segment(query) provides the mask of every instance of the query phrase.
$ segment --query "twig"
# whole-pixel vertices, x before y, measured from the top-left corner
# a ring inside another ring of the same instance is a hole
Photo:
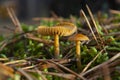
[[[16,70],[18,71],[23,75],[29,80],[33,80],[31,76],[26,73],[23,69],[20,68]]]
[[[3,63],[0,63],[0,80],[7,80],[9,78],[13,79],[14,77],[14,71],[11,67],[3,65]]]
[[[113,29],[119,28],[118,29],[120,28],[120,23],[111,23],[113,24],[105,25],[104,28],[108,30]]]
[[[23,31],[21,27],[20,23],[15,14],[12,8],[8,8],[7,6],[7,10],[10,17],[16,28],[15,31],[17,33],[22,33]]]
[[[79,32],[87,35],[89,34],[89,31],[85,30],[87,29],[78,28],[78,34]]]
[[[82,76],[80,75],[66,67],[62,65],[51,60],[52,61],[48,61],[54,63],[55,64],[69,72],[73,74],[83,80],[87,80]]]
[[[54,68],[60,72],[63,72],[59,67],[54,64],[49,62],[50,61],[52,61],[50,60],[60,63],[58,64],[63,64],[68,63],[72,61],[74,61],[74,59],[49,59],[47,60],[42,59],[38,60],[39,63],[43,62],[42,65],[40,65],[38,66],[42,68],[40,69],[43,69],[48,68],[46,69],[50,68]]]
[[[103,76],[104,80],[111,80],[110,73],[108,66],[109,65],[104,65],[102,68],[103,75],[104,77]]]
[[[112,33],[111,33],[103,35],[104,36],[111,36],[120,35],[120,32],[114,32]]]
[[[74,54],[70,53],[72,52],[72,48],[75,47],[75,44],[72,44],[68,46],[69,47],[64,48],[63,55],[64,56],[63,59],[69,58],[69,57]],[[65,57],[64,55],[65,53]],[[67,54],[66,55],[66,53],[67,53]]]
[[[0,61],[8,61],[10,59],[6,58],[0,58]]]
[[[62,58],[65,59],[66,59],[72,56],[73,56],[72,51],[72,49],[70,49],[68,53]]]
[[[94,71],[107,64],[110,63],[120,57],[120,53],[117,53],[116,55],[111,58],[107,61],[103,63],[92,68],[85,72],[80,74],[80,75],[84,76]]]
[[[93,31],[89,21],[87,18],[87,17],[82,9],[80,10],[82,11],[80,11],[83,15],[88,25],[89,29],[90,29],[93,36],[98,45],[99,45],[98,41]]]
[[[32,65],[34,66],[29,66],[21,68],[21,69],[25,70],[29,69],[34,68],[39,65]]]
[[[37,41],[38,41],[47,45],[47,44],[52,45],[54,42],[55,41],[41,39],[37,37],[36,37],[33,35],[29,33],[27,33],[26,38],[31,39]]]
[[[104,75],[102,71],[102,67],[104,67],[104,65],[100,67],[94,71],[86,75],[85,75],[88,79],[93,80],[94,76],[95,78],[102,77]],[[120,64],[120,59],[116,60],[108,64],[107,65],[109,67],[109,73],[111,73],[116,70],[116,66]],[[105,64],[106,65],[106,64]]]
[[[5,42],[4,41],[0,48],[0,50],[1,52],[6,45],[7,47],[7,43]]]
[[[120,14],[120,11],[116,10],[109,10],[110,13],[115,14]]]
[[[36,72],[41,76],[42,80],[47,80],[47,79],[42,73],[42,72],[37,69],[36,68]]]
[[[90,66],[98,57],[104,50],[105,49],[102,50],[94,57],[92,61],[89,62],[83,70],[82,73],[84,73]]]
[[[31,36],[33,35],[29,33],[34,31],[28,31],[30,32],[26,32],[18,34],[12,37],[8,38],[0,43],[1,46],[0,49],[1,52],[4,48],[5,47],[10,44],[17,42],[23,39],[24,38],[26,38],[34,40],[45,44],[46,45],[50,44],[48,45],[50,45],[54,43],[54,42],[50,40],[46,40],[38,38],[34,36]],[[29,35],[28,36],[28,34],[29,34]],[[25,37],[25,35],[26,35],[26,36]],[[19,38],[16,38],[17,37]]]
[[[86,7],[90,16],[92,21],[97,33],[100,40],[101,44],[105,42],[103,40],[99,33],[98,27],[95,20],[91,11],[88,5],[86,5]],[[102,45],[103,47],[104,49],[104,44]]]
[[[47,75],[51,75],[60,77],[72,80],[74,80],[76,76],[72,74],[62,73],[49,72],[45,72],[41,71],[42,74]],[[34,70],[26,70],[24,71],[31,72],[35,72],[36,74],[36,71]]]
[[[15,60],[17,61],[12,61],[4,63],[4,65],[7,65],[19,63],[26,62],[26,60]]]
[[[20,38],[16,39],[15,37],[13,38],[14,37],[10,38],[7,38],[7,39],[3,41],[3,43],[0,48],[0,52],[1,51],[8,45],[16,42],[21,40],[23,37],[21,35]]]
[[[88,6],[87,4],[86,7],[90,16],[91,19],[93,23],[96,30],[99,37],[100,38],[101,38],[98,30],[98,27],[93,16],[91,11],[89,7]]]

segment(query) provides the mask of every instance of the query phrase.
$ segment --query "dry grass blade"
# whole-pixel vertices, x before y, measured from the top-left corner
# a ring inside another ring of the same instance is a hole
[[[7,10],[9,15],[11,19],[14,24],[15,25],[16,25],[16,22],[14,18],[10,8],[7,7]],[[15,26],[15,27],[16,27],[17,26]]]
[[[60,72],[64,72],[64,71],[54,64],[49,62],[50,60],[41,60],[40,63],[43,63],[38,65],[40,68],[42,70],[50,68],[53,68]],[[55,61],[56,61],[62,64],[65,63],[69,62],[67,61],[69,60],[63,60],[57,59],[59,60],[53,59],[51,60]]]
[[[102,77],[103,76],[102,67],[104,67],[104,65],[106,65],[105,63],[103,66],[101,66],[95,70],[85,75],[84,76],[88,78],[89,80],[93,80],[96,76],[96,79]],[[107,63],[107,65],[109,68],[109,72],[114,74],[116,67],[117,66],[120,64],[120,59],[118,59],[114,61],[109,63],[108,65]]]
[[[105,36],[113,36],[120,35],[120,32],[113,32],[108,34],[102,35]]]
[[[116,10],[109,10],[110,13],[115,14],[120,14],[120,11]]]
[[[42,74],[47,75],[51,75],[56,76],[70,80],[74,80],[76,76],[72,74],[62,73],[49,72],[45,72],[41,71]],[[25,70],[28,72],[35,72],[36,74],[36,71],[34,70]]]
[[[120,57],[120,52],[118,53],[109,60],[111,62],[115,60]]]
[[[28,34],[29,33],[21,33],[17,35],[12,37],[7,38],[3,41],[0,43],[0,51],[2,51],[5,47],[14,43],[16,43],[24,39],[23,38],[23,37],[27,38],[27,36],[23,36]],[[45,41],[46,43],[50,41]],[[38,41],[40,40],[36,39],[34,40],[38,40]],[[18,38],[15,37],[18,36]],[[43,41],[42,39],[41,43]],[[52,43],[51,41],[50,43]]]
[[[80,75],[66,67],[62,65],[51,60],[50,62],[51,62],[62,68],[71,73],[83,80],[87,80],[82,76]]]
[[[7,6],[7,10],[10,17],[16,28],[15,31],[17,33],[22,33],[23,31],[21,27],[20,23],[15,14],[12,8],[8,8]]]
[[[120,23],[111,23],[113,24],[105,25],[104,28],[108,30],[116,29],[120,29]]]
[[[13,38],[12,39],[8,38],[1,43],[0,47],[0,51],[1,51],[8,45],[12,44],[21,40],[22,38],[21,36],[19,39]]]
[[[55,12],[51,11],[51,14],[54,19],[55,19],[59,18],[57,14]]]
[[[0,61],[8,61],[10,59],[6,58],[0,58]]]
[[[71,74],[59,73],[47,72],[49,73],[43,72],[43,74],[45,74],[49,75],[47,74],[56,76],[60,77],[71,80],[74,80],[75,78],[75,76]]]
[[[90,16],[95,28],[97,32],[99,37],[101,38],[99,33],[97,25],[94,18],[92,13],[89,7],[88,6],[87,4],[86,7]]]
[[[26,62],[26,60],[14,60],[16,61],[12,61],[4,63],[4,65],[8,65],[13,64]]]
[[[72,49],[70,49],[68,53],[67,51],[67,53],[63,58],[63,59],[67,59],[72,56],[73,56],[72,51]],[[64,51],[64,53],[65,53],[65,52]]]
[[[54,44],[54,41],[41,39],[37,37],[36,37],[33,35],[29,33],[27,33],[26,36],[26,38],[30,39],[43,43],[47,45],[51,45]]]
[[[34,68],[38,65],[32,65],[34,66],[29,66],[21,68],[21,69],[25,70]]]
[[[81,12],[85,19],[88,25],[88,27],[89,27],[92,34],[94,38],[98,45],[99,45],[98,41],[94,33],[94,31],[93,31],[89,21],[87,18],[87,17],[84,12],[83,10],[79,11]]]
[[[47,79],[42,73],[42,72],[37,69],[36,68],[36,72],[41,76],[42,80],[47,80]]]
[[[20,68],[16,70],[18,71],[28,79],[26,80],[33,80],[31,76],[24,71],[24,70]]]
[[[1,52],[3,49],[7,44],[5,41],[1,46],[0,49]]]
[[[98,70],[100,68],[105,65],[114,61],[120,57],[120,53],[117,53],[116,55],[111,58],[107,61],[101,64],[94,67],[83,73],[80,74],[83,76],[84,76],[88,75],[94,71]]]
[[[0,80],[8,80],[8,78],[12,78],[13,80],[14,74],[14,70],[11,68],[2,64],[1,62],[0,65]]]
[[[86,7],[90,16],[95,28],[97,32],[99,38],[101,42],[101,44],[104,42],[102,38],[99,33],[98,27],[96,23],[92,13],[88,5],[86,5]],[[102,45],[103,47],[104,49],[104,44]]]
[[[59,67],[52,63],[50,63],[46,62],[46,63],[39,65],[41,64],[37,64],[32,66],[23,67],[22,69],[26,70],[35,68],[36,67],[40,67],[41,71],[42,70],[50,68],[55,68],[57,71],[62,72],[63,72]]]
[[[89,62],[83,70],[82,73],[84,73],[91,65],[98,57],[104,50],[105,49],[102,50],[94,57],[92,61]]]
[[[103,76],[104,80],[112,80],[110,76],[110,72],[108,66],[109,65],[104,65],[102,68]]]
[[[4,40],[0,42],[0,45],[2,45],[7,41]]]

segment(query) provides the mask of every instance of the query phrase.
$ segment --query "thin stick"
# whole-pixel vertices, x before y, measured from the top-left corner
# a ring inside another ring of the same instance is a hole
[[[11,19],[14,24],[15,25],[16,25],[16,22],[11,12],[10,8],[7,7],[8,15],[9,15]],[[16,27],[17,26],[15,26],[15,27]]]
[[[25,38],[31,39],[45,44],[46,45],[51,45],[55,42],[51,40],[47,40],[41,39],[33,35],[34,34],[27,33]]]
[[[51,62],[55,64],[69,72],[73,74],[83,80],[87,80],[82,76],[80,75],[66,67],[65,67],[62,65],[51,60],[50,62]]]
[[[5,42],[1,45],[0,50],[1,52],[3,49],[7,44],[7,42]]]
[[[17,61],[12,61],[4,63],[4,65],[16,64],[17,63],[26,62],[26,60],[15,60]]]
[[[116,10],[109,10],[110,13],[115,14],[120,14],[120,11]]]
[[[102,35],[105,36],[111,36],[120,35],[120,32],[113,32],[108,34]]]
[[[87,9],[91,19],[95,28],[97,32],[99,37],[101,38],[99,33],[97,25],[94,18],[90,9],[87,4],[86,7]]]
[[[8,61],[10,59],[6,58],[0,58],[0,61]]]
[[[41,76],[42,80],[47,80],[47,79],[42,73],[42,72],[37,69],[36,68],[36,72]]]
[[[60,77],[65,78],[69,80],[70,78],[70,80],[74,80],[76,76],[72,74],[61,73],[49,72],[45,72],[41,71],[42,74],[47,75],[51,75]],[[26,70],[24,71],[36,73],[36,71],[34,70]]]
[[[82,11],[80,11],[83,15],[86,21],[91,32],[94,38],[98,45],[99,45],[98,41],[93,31],[89,21],[87,18],[87,17],[82,9],[80,10]]]
[[[101,44],[104,42],[99,33],[97,24],[96,23],[92,13],[89,7],[88,6],[87,4],[86,7],[90,16],[94,26],[97,32],[99,38],[101,42]],[[102,45],[103,47],[104,49],[104,44]]]
[[[110,30],[115,29],[119,29],[120,27],[120,23],[112,23],[108,25],[105,25],[104,27],[105,29]]]
[[[20,69],[16,69],[29,80],[33,80],[31,76],[24,71],[23,69],[19,68]]]
[[[108,65],[104,65],[102,68],[102,71],[104,80],[111,80],[109,67]]]
[[[15,14],[12,8],[7,8],[8,13],[10,17],[16,28],[15,31],[18,33],[22,33],[23,31],[21,27],[20,23]]]
[[[80,75],[84,76],[91,72],[96,70],[105,65],[106,64],[110,63],[115,60],[119,58],[120,57],[120,53],[117,53],[116,55],[111,58],[107,61],[101,64],[96,66],[91,69],[89,69],[89,70],[85,72],[80,74]]]
[[[34,68],[38,65],[35,65],[31,66],[24,67],[21,69],[25,70],[33,68]]]
[[[105,49],[102,50],[94,57],[92,61],[89,62],[83,70],[82,73],[84,73],[90,66],[98,57],[104,50]]]

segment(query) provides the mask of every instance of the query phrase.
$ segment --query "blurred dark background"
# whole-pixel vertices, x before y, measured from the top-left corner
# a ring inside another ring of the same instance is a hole
[[[71,15],[79,16],[79,12],[82,7],[85,10],[84,4],[87,3],[90,7],[93,13],[97,13],[98,11],[107,12],[108,12],[109,9],[120,10],[120,0],[0,0],[0,19],[6,19],[8,17],[7,14],[6,9],[5,11],[5,6],[8,6],[13,7],[19,19],[23,20],[32,19],[34,17],[50,17],[53,12],[58,16],[63,17],[69,17]]]

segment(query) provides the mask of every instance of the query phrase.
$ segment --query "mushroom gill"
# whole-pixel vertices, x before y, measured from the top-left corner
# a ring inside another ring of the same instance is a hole
[[[49,27],[39,26],[37,30],[39,34],[44,35],[53,35],[58,34],[60,36],[68,36],[74,33],[76,30],[77,29],[76,26],[70,27],[72,26],[61,26]]]

